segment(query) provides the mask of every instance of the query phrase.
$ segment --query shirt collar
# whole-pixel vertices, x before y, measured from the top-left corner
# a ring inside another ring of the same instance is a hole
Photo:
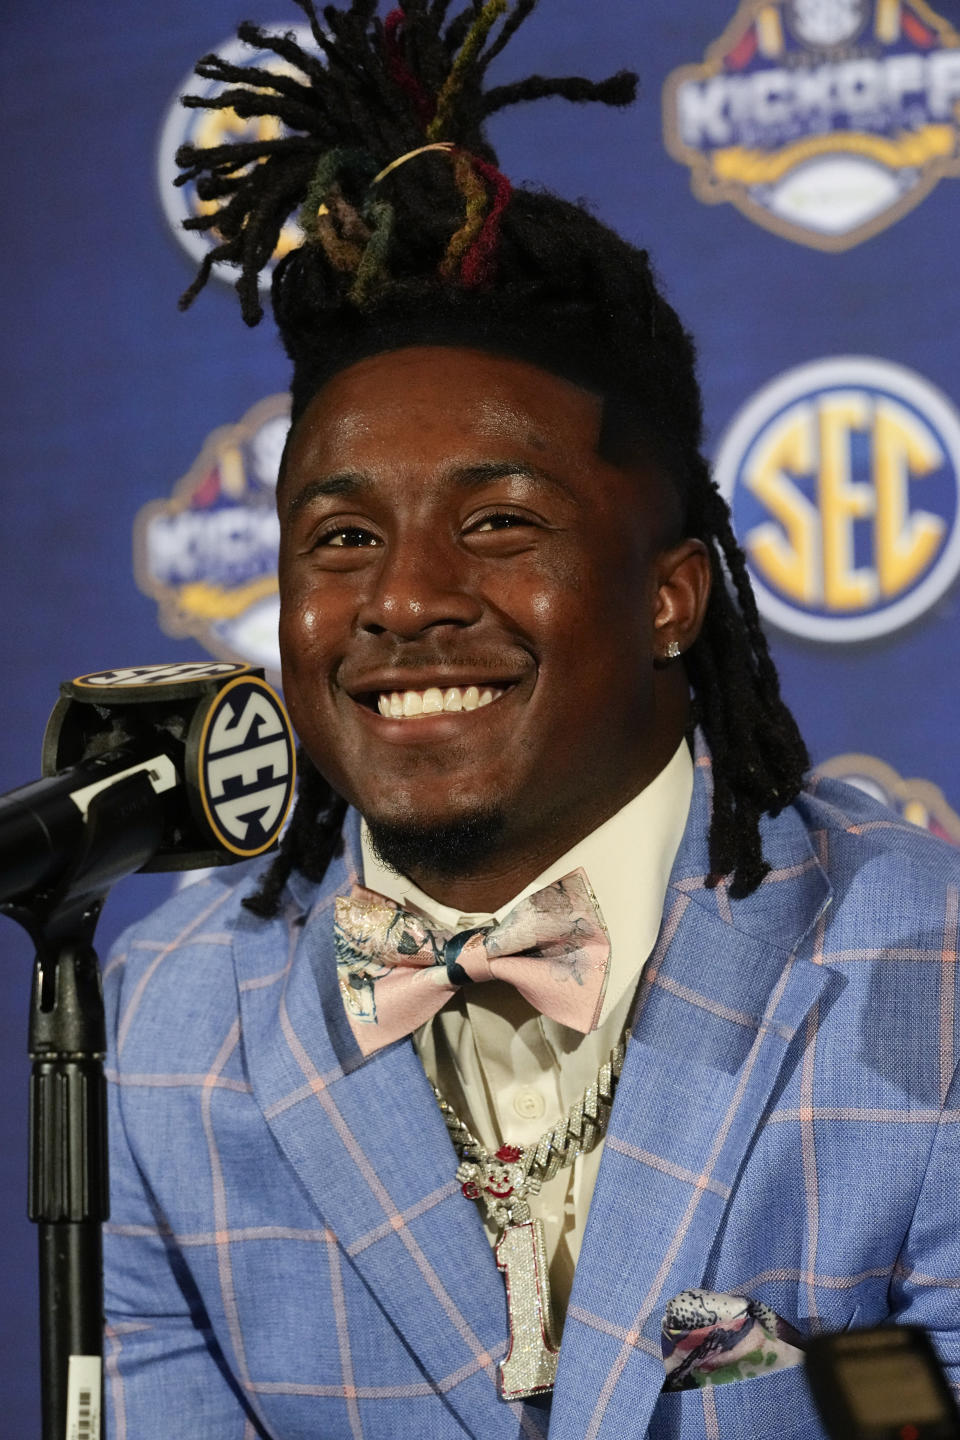
[[[693,787],[693,766],[687,743],[683,741],[662,771],[638,795],[549,866],[510,901],[491,914],[462,911],[434,900],[406,877],[388,868],[374,853],[365,821],[361,827],[363,885],[405,908],[416,910],[439,928],[451,932],[502,920],[522,899],[581,867],[587,874],[609,934],[612,958],[600,1021],[600,1025],[636,980],[657,939],[668,881],[685,828]]]

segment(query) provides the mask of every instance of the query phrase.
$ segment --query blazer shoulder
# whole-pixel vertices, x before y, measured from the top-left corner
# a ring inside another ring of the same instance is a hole
[[[960,849],[923,828],[912,823],[856,786],[831,778],[814,774],[796,801],[809,831],[822,833],[833,843],[871,855],[888,853],[930,868],[948,883],[955,883],[960,873]]]
[[[279,922],[258,922],[242,905],[244,898],[254,892],[263,862],[249,862],[240,866],[216,869],[173,894],[166,902],[125,931],[112,948],[102,973],[110,1045],[118,1054],[137,1039],[161,1031],[174,1050],[180,1037],[194,1031],[199,1015],[214,1023],[214,1012],[236,1011],[237,987],[234,973],[233,946],[238,927],[250,922],[275,928]]]
[[[795,802],[807,829],[816,856],[829,877],[837,900],[848,907],[859,902],[872,909],[877,928],[883,928],[884,917],[894,913],[902,920],[913,915],[919,923],[943,911],[960,887],[960,849],[915,825],[854,786],[824,777],[815,777]]]
[[[103,974],[110,1049],[138,1068],[153,1056],[161,1043],[165,1060],[180,1055],[184,1064],[196,1068],[195,1057],[212,1037],[223,1037],[239,1018],[241,992],[262,987],[287,966],[295,942],[309,913],[350,886],[354,873],[352,857],[338,854],[322,882],[312,882],[294,871],[275,917],[261,918],[243,906],[243,901],[255,891],[269,858],[214,870],[171,896],[164,904],[123,933],[112,950]]]
[[[248,862],[238,866],[213,869],[177,890],[163,903],[127,929],[112,948],[111,956],[129,954],[132,949],[146,945],[176,946],[181,936],[186,937],[210,921],[210,928],[222,929],[235,923],[245,898],[255,891],[263,862]]]

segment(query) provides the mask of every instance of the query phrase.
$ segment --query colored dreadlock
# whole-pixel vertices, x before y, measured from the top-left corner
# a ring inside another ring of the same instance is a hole
[[[242,40],[285,61],[283,72],[237,66],[211,54],[198,62],[197,74],[228,86],[215,98],[184,97],[188,106],[231,108],[244,118],[274,116],[288,131],[279,138],[179,151],[182,175],[215,210],[185,223],[218,237],[181,304],[189,304],[221,261],[240,267],[237,289],[244,318],[254,325],[262,315],[257,282],[289,217],[296,213],[306,239],[277,263],[272,288],[274,315],[293,366],[292,422],[331,375],[367,355],[418,344],[466,345],[526,360],[603,396],[601,452],[617,463],[651,450],[678,491],[685,533],[706,542],[714,583],[701,635],[684,657],[693,697],[691,724],[701,725],[713,756],[714,800],[709,842],[712,884],[729,875],[732,897],[750,894],[766,873],[759,830],[761,815],[778,813],[799,791],[809,759],[793,718],[784,704],[728,510],[700,452],[703,416],[692,341],[656,286],[647,253],[628,244],[583,209],[549,194],[510,187],[482,130],[486,117],[507,106],[548,96],[625,106],[635,95],[636,77],[624,71],[602,82],[538,76],[484,91],[485,70],[538,3],[532,0],[474,0],[450,19],[451,0],[406,0],[381,21],[375,0],[353,0],[347,9],[325,6],[322,25],[312,0],[295,0],[307,16],[322,60],[304,50],[291,35],[270,35],[250,23],[239,27]],[[259,914],[274,914],[292,868],[319,881],[338,845],[345,804],[305,757],[295,818],[257,894],[245,902]]]

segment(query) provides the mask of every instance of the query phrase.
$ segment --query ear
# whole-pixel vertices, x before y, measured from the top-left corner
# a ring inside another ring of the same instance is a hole
[[[654,661],[667,661],[685,653],[695,641],[702,625],[711,589],[711,571],[710,558],[705,544],[698,539],[690,538],[659,554],[656,569],[658,583],[654,611]]]

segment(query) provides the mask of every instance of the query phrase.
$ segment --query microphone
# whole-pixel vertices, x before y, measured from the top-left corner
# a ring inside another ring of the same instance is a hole
[[[65,901],[103,893],[119,878],[136,870],[180,870],[232,863],[264,853],[275,844],[292,803],[295,779],[295,741],[284,706],[259,669],[245,664],[210,661],[141,666],[95,672],[62,684],[43,739],[41,779],[0,796],[0,903],[40,905],[51,910]]]
[[[816,1336],[808,1340],[805,1359],[806,1377],[819,1414],[830,1440],[959,1440],[960,1416],[936,1352],[926,1331],[910,1325],[886,1325],[877,1327]]]

